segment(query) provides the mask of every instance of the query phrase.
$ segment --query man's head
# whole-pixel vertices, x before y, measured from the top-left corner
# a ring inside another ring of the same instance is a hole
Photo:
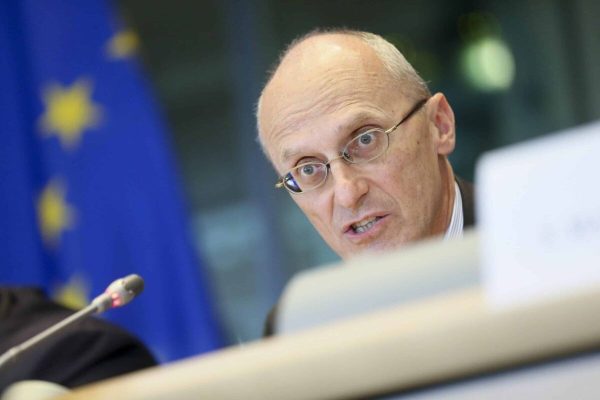
[[[442,93],[431,96],[425,84],[395,47],[376,35],[359,32],[336,31],[312,33],[294,42],[285,52],[260,97],[257,112],[260,143],[279,175],[283,176],[298,165],[313,162],[330,162],[326,180],[317,188],[291,196],[332,249],[344,258],[366,250],[385,250],[399,247],[404,243],[444,232],[450,220],[454,194],[453,174],[446,157],[455,149],[454,114]],[[372,161],[357,164],[348,162],[361,146],[371,145],[373,136],[368,131],[386,131],[398,124],[412,110],[417,110],[393,131],[376,137],[389,136],[388,149]],[[298,172],[308,175],[316,173],[312,165]],[[419,109],[418,104],[423,99],[428,101]],[[346,149],[351,152],[340,159]]]

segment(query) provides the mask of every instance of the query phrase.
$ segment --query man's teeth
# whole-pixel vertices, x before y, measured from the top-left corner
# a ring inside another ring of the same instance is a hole
[[[357,233],[362,233],[368,231],[375,223],[378,219],[377,217],[373,217],[375,218],[368,219],[352,225],[352,229]]]

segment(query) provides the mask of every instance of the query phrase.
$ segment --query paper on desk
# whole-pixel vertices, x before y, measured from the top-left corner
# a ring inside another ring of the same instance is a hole
[[[494,306],[508,306],[549,296],[559,295],[588,286],[600,283],[600,121],[526,143],[491,152],[483,156],[477,166],[476,175],[477,214],[482,249],[483,277],[487,298]]]

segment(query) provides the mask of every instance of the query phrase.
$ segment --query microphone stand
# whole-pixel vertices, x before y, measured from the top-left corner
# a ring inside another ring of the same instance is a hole
[[[144,282],[141,277],[135,274],[131,274],[123,278],[118,279],[111,283],[105,292],[95,298],[89,305],[77,312],[43,331],[22,343],[11,348],[0,356],[0,370],[5,366],[16,359],[18,355],[32,347],[68,326],[89,315],[96,313],[102,313],[108,309],[122,306],[128,303],[142,291],[144,287]]]
[[[89,315],[93,314],[97,311],[98,307],[94,302],[79,311],[36,335],[22,343],[11,348],[0,356],[0,369],[9,363],[12,362],[17,355],[47,338],[51,336],[58,331],[72,324],[82,318]]]

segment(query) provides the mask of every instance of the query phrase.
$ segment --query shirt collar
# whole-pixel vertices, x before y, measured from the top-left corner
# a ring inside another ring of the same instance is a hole
[[[444,240],[449,239],[461,237],[463,232],[464,221],[462,203],[462,198],[458,184],[454,182],[455,195],[453,209],[450,223],[446,231],[444,236]]]

